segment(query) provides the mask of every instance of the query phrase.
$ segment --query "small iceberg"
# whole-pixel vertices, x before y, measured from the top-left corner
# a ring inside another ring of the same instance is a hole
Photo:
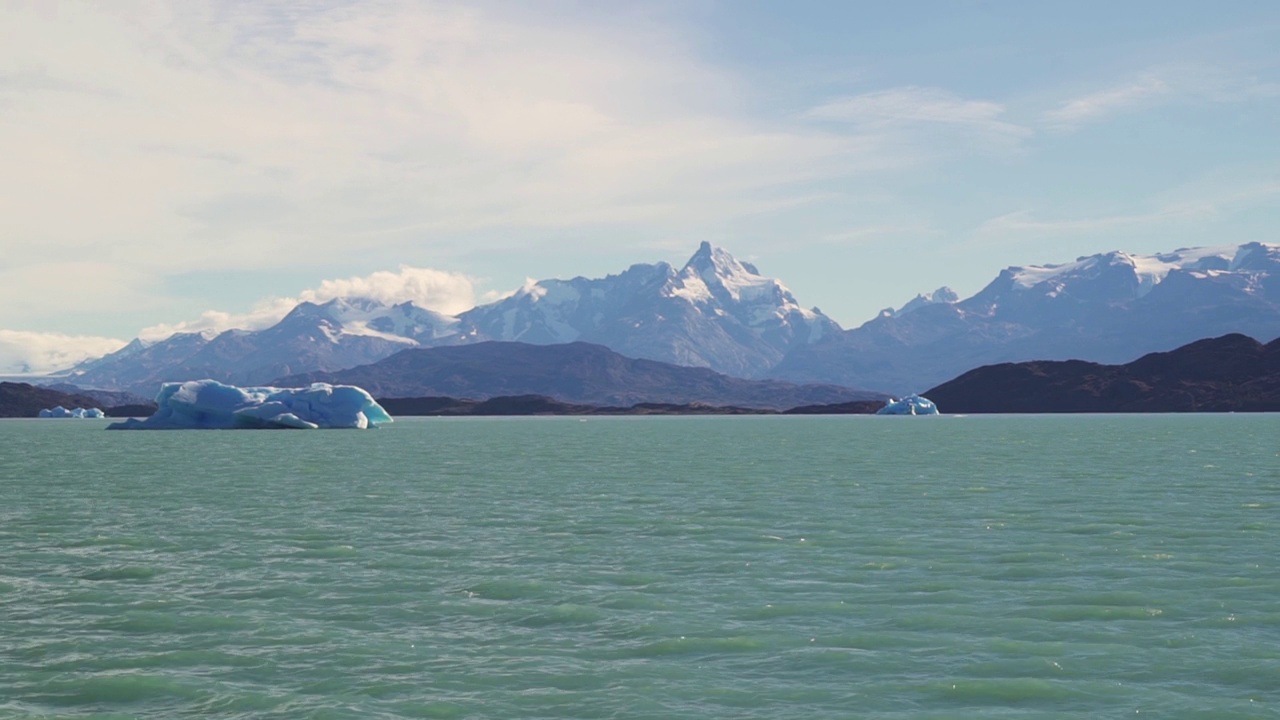
[[[939,411],[936,405],[928,399],[913,393],[900,399],[894,399],[887,402],[885,406],[876,412],[877,415],[938,415]]]
[[[87,409],[78,407],[72,410],[68,410],[62,406],[57,406],[51,409],[43,409],[39,411],[38,418],[56,418],[97,419],[104,418],[105,414],[103,410],[96,408],[91,408]]]
[[[210,380],[164,383],[156,399],[159,409],[145,421],[134,418],[110,425],[107,429],[301,429],[334,428],[365,429],[394,420],[364,389],[353,386],[316,383],[307,388],[237,387]]]

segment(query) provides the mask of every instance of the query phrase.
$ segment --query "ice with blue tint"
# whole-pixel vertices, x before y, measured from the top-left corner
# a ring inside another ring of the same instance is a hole
[[[939,411],[936,405],[928,399],[918,395],[912,394],[899,399],[890,400],[884,407],[877,411],[876,415],[938,415]]]
[[[353,386],[316,383],[307,388],[237,387],[210,380],[163,384],[156,399],[159,409],[146,420],[133,419],[110,425],[107,429],[296,429],[339,428],[362,429],[392,422],[390,415],[363,389]]]
[[[85,418],[96,419],[105,418],[105,413],[101,409],[95,408],[91,408],[87,409],[78,407],[72,410],[68,410],[62,406],[57,406],[51,409],[43,409],[39,411],[38,418],[76,418],[81,419]]]

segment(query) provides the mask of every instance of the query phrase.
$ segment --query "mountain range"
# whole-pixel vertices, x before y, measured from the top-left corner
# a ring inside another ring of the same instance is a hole
[[[603,345],[627,356],[713,370],[738,377],[761,377],[795,347],[841,331],[839,325],[816,309],[802,308],[785,285],[705,242],[680,270],[666,263],[636,264],[619,274],[597,279],[546,280],[528,284],[508,297],[450,317],[406,303],[391,306],[366,298],[340,298],[321,304],[302,302],[277,324],[260,331],[229,330],[216,335],[183,332],[158,342],[135,340],[121,350],[77,367],[71,380],[78,386],[128,390],[151,396],[162,382],[204,377],[237,384],[261,384],[282,375],[314,371],[325,372],[371,363],[407,348],[457,345],[488,341],[511,341],[542,345],[585,342]]]
[[[291,375],[332,372],[376,362],[407,349],[465,345],[493,341],[548,345],[584,342],[603,346],[628,357],[710,369],[729,376],[862,388],[898,394],[930,387],[981,365],[1028,360],[1081,359],[1112,364],[1232,331],[1267,340],[1280,336],[1280,245],[1257,243],[1188,249],[1146,256],[1112,252],[1079,258],[1068,264],[1008,267],[978,293],[964,300],[945,286],[882,314],[848,331],[815,308],[804,308],[785,285],[717,247],[704,242],[681,269],[665,263],[637,264],[614,276],[531,282],[507,297],[451,317],[407,303],[390,305],[366,298],[340,298],[321,304],[302,302],[276,324],[260,331],[230,330],[217,334],[182,333],[157,342],[134,341],[120,351],[78,366],[67,380],[76,386],[154,394],[160,382],[206,377],[238,384],[260,384]]]
[[[1123,363],[1150,352],[1169,350],[1199,339],[1235,332],[1266,340],[1280,336],[1280,245],[1257,243],[1187,249],[1147,256],[1113,252],[1083,257],[1066,264],[1007,268],[974,296],[960,301],[946,288],[912,302],[897,312],[885,312],[863,325],[795,350],[767,374],[797,382],[852,383],[897,393],[931,387],[978,366],[1016,361],[1080,359],[1106,363]]]
[[[774,380],[749,380],[725,375],[706,368],[687,367],[651,360],[625,357],[601,345],[579,342],[545,345],[511,342],[483,342],[474,344],[406,350],[372,364],[334,372],[317,372],[278,378],[270,384],[285,387],[304,386],[314,382],[357,385],[379,398],[449,397],[482,400],[497,397],[538,395],[573,404],[624,407],[641,403],[698,404],[747,408],[787,409],[795,406],[885,399],[884,395],[836,386],[800,385]]]

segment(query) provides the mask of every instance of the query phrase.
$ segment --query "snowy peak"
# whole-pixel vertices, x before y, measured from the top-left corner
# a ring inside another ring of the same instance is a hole
[[[341,343],[343,337],[359,336],[376,338],[406,346],[421,344],[451,334],[457,319],[406,302],[396,305],[388,305],[378,300],[364,297],[341,297],[319,304],[304,301],[291,310],[273,330],[306,333],[316,329],[331,343]]]
[[[453,335],[459,322],[457,318],[417,306],[409,300],[386,309],[363,320],[364,329],[381,334],[409,338],[423,344]]]
[[[739,261],[726,251],[704,241],[680,271],[665,262],[633,265],[622,273],[601,278],[531,281],[507,298],[460,315],[459,342],[495,340],[545,344],[579,341],[598,343],[629,356],[708,367],[733,375],[750,376],[764,372],[793,346],[839,332],[838,326],[820,313],[800,307],[790,292],[779,281],[762,276],[753,265]]]
[[[907,392],[945,382],[981,365],[1036,360],[1084,360],[1111,364],[1124,363],[1149,352],[1164,351],[1193,341],[1235,332],[1265,341],[1280,336],[1280,245],[1254,242],[1244,244],[1189,248],[1148,255],[1114,252],[1085,256],[1068,263],[1009,267],[977,294],[940,308],[933,304],[909,313],[886,313],[828,343],[798,348],[769,372],[771,376],[793,381],[820,382]]]
[[[761,276],[752,264],[740,262],[724,249],[703,241],[696,252],[673,280],[675,287],[673,294],[685,297],[693,302],[709,300],[713,297],[724,302],[754,301],[764,297],[777,297],[783,294],[793,303],[790,293],[778,281]]]
[[[695,305],[707,306],[711,313],[734,315],[748,327],[759,328],[775,324],[797,322],[807,325],[815,325],[813,340],[827,330],[838,331],[838,326],[819,312],[801,307],[791,292],[778,280],[761,275],[755,265],[737,260],[727,251],[704,241],[686,264],[668,283],[664,291],[667,296],[681,298]]]
[[[1014,291],[1041,290],[1052,298],[1071,286],[1109,276],[1129,280],[1132,298],[1143,297],[1174,272],[1196,273],[1203,276],[1226,272],[1280,270],[1280,245],[1253,242],[1245,244],[1178,249],[1172,252],[1149,255],[1137,255],[1116,251],[1077,258],[1076,262],[1038,266],[1010,267],[1003,274]]]
[[[731,279],[735,277],[750,276],[759,277],[758,269],[748,263],[740,262],[727,251],[704,240],[698,249],[681,270],[681,274],[692,272],[710,282],[720,279]]]
[[[654,295],[675,273],[667,263],[636,264],[619,274],[593,279],[578,276],[568,280],[554,279],[527,282],[512,295],[487,305],[479,306],[461,314],[456,332],[460,342],[487,340],[519,341],[534,344],[568,343],[601,332],[624,316],[643,311],[644,299]]]
[[[959,301],[959,295],[948,286],[943,286],[932,292],[919,294],[900,308],[896,310],[889,307],[881,311],[880,317],[899,317],[929,305],[940,304],[953,304]]]

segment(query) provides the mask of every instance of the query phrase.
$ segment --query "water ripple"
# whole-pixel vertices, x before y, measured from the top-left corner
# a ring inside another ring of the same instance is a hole
[[[0,421],[0,718],[49,716],[159,718],[530,718],[1097,717],[1101,716],[1276,717],[1280,712],[1280,515],[1279,416],[978,417],[889,424],[870,418],[685,418],[408,420],[371,433],[105,433],[83,426]]]

